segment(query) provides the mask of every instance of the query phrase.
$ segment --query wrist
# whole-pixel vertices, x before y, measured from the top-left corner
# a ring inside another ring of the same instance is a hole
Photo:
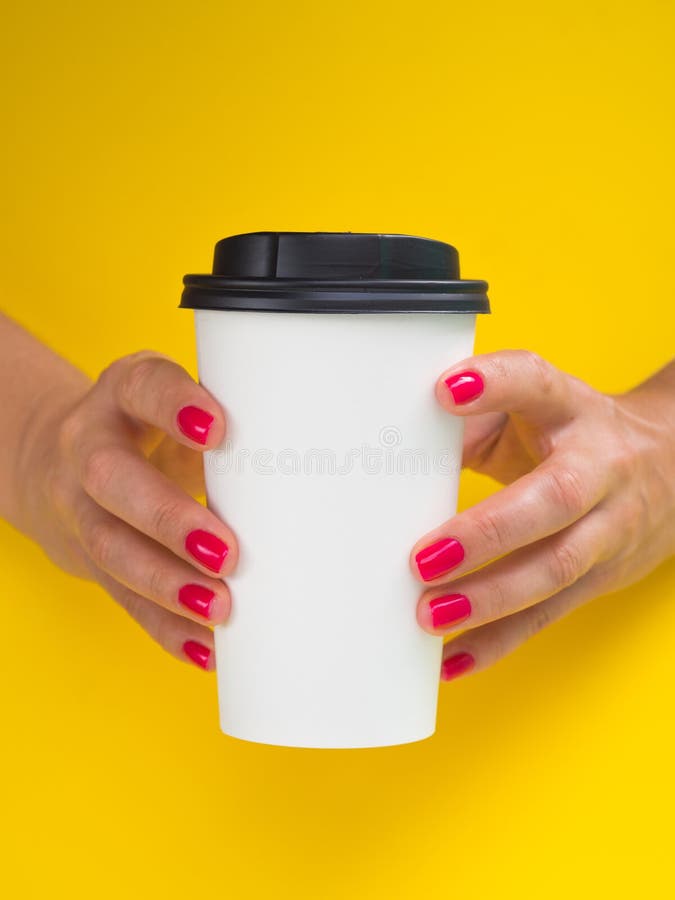
[[[675,429],[675,359],[653,374],[653,375],[624,394],[620,395],[620,399],[625,400],[638,414],[642,412],[649,417],[663,415],[663,430]]]
[[[48,387],[35,399],[31,409],[30,417],[26,420],[16,454],[13,482],[15,486],[13,508],[13,515],[8,517],[19,530],[37,540],[42,530],[39,525],[46,518],[50,483],[58,451],[59,441],[58,436],[61,423],[70,410],[80,402],[91,386],[90,380],[79,371],[66,382]]]
[[[675,360],[644,382],[624,394],[614,398],[618,406],[626,416],[632,439],[636,460],[632,477],[640,479],[645,488],[642,492],[643,502],[648,504],[655,521],[660,522],[659,528],[664,545],[670,547],[670,553],[675,553]]]

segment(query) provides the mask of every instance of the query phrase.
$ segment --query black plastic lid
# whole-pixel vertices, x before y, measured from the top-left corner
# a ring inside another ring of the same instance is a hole
[[[204,309],[332,313],[422,312],[490,313],[486,281],[460,279],[458,251],[452,246],[440,241],[409,235],[338,232],[260,232],[232,235],[216,243],[212,275],[187,274],[183,280],[184,286],[180,307]]]

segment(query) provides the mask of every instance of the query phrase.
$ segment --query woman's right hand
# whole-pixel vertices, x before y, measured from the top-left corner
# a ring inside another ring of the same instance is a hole
[[[67,406],[37,411],[39,425],[31,429],[19,470],[31,532],[54,561],[70,573],[99,582],[159,644],[179,659],[189,660],[207,670],[215,668],[213,634],[208,626],[226,621],[232,607],[229,592],[221,578],[231,572],[237,562],[237,543],[231,530],[189,493],[203,493],[201,451],[216,447],[225,437],[225,416],[217,401],[178,364],[153,351],[143,351],[115,360],[88,389],[80,392]]]

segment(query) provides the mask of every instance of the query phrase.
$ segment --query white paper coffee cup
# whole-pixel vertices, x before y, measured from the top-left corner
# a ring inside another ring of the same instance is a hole
[[[443,639],[421,630],[414,613],[422,587],[409,570],[409,553],[420,536],[455,514],[464,422],[443,412],[434,397],[434,383],[444,368],[472,354],[476,314],[489,311],[485,282],[460,280],[456,250],[445,243],[410,236],[319,233],[261,232],[224,239],[217,244],[213,276],[186,276],[182,305],[195,309],[199,380],[219,401],[227,413],[227,438],[220,448],[204,454],[208,506],[235,530],[241,559],[228,581],[233,601],[230,619],[215,630],[220,723],[224,734],[250,741],[295,747],[350,748],[385,746],[421,740],[434,734]]]

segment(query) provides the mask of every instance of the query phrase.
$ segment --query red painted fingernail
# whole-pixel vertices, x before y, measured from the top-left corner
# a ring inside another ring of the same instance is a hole
[[[210,616],[215,592],[201,585],[195,584],[188,584],[181,587],[179,591],[179,602],[188,609],[201,616],[208,619]]]
[[[476,398],[482,394],[484,389],[484,381],[478,373],[469,371],[465,371],[452,376],[445,380],[445,383],[452,394],[454,402],[458,404],[466,403]]]
[[[215,417],[204,410],[194,406],[185,406],[179,410],[177,417],[178,425],[182,433],[194,441],[202,445],[206,444],[210,427]]]
[[[431,613],[432,624],[435,629],[457,623],[469,617],[472,610],[471,604],[468,598],[461,594],[454,593],[434,598],[428,602]]]
[[[211,650],[197,641],[189,640],[183,644],[182,649],[186,656],[194,663],[203,669],[207,669],[211,654]]]
[[[429,581],[445,573],[459,564],[464,558],[464,549],[459,541],[449,538],[445,538],[418,552],[415,557],[418,568],[423,579]]]
[[[185,542],[186,549],[197,561],[214,572],[219,572],[229,551],[228,547],[222,540],[212,533],[202,530],[193,530],[187,536]]]
[[[473,668],[475,664],[475,659],[470,653],[462,652],[449,657],[443,661],[442,665],[441,676],[442,680],[450,680],[467,672]]]

